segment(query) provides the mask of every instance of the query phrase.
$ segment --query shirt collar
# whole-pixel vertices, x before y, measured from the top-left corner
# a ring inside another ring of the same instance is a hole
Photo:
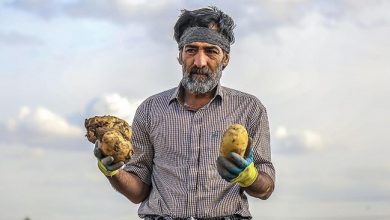
[[[170,104],[174,101],[179,101],[182,94],[183,94],[184,90],[183,85],[182,87],[181,82],[178,87],[177,86],[173,93],[169,101],[169,105]],[[220,97],[221,100],[223,100],[223,87],[218,82],[216,92],[213,98],[212,97],[212,101],[218,97]]]

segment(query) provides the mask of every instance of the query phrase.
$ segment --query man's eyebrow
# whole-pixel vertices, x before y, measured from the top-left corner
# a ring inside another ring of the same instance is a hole
[[[189,45],[184,46],[187,48],[199,49],[200,48],[211,50],[209,49],[214,49],[219,50],[218,46],[203,46]]]

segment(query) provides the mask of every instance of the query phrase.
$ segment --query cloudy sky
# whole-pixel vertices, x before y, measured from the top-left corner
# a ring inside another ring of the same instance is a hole
[[[214,4],[232,16],[236,22],[236,41],[231,50],[231,61],[222,78],[223,85],[256,95],[268,109],[271,130],[273,161],[277,171],[276,191],[268,201],[251,199],[250,208],[255,219],[285,220],[337,219],[381,220],[390,218],[390,189],[389,138],[390,86],[390,0],[278,0],[222,1],[193,1],[163,0],[157,1],[129,0],[0,0],[0,98],[1,102],[0,127],[1,172],[0,191],[0,220],[20,220],[28,216],[32,219],[53,220],[137,219],[137,205],[132,204],[113,190],[97,169],[91,145],[84,136],[83,122],[89,115],[114,114],[131,122],[135,110],[141,101],[151,95],[178,85],[182,71],[177,61],[177,46],[173,38],[172,28],[182,8],[194,9]]]

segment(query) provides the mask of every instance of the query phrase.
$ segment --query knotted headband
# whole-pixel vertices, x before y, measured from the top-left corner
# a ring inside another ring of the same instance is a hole
[[[218,46],[226,52],[229,53],[230,51],[230,44],[228,40],[221,34],[217,32],[214,30],[204,27],[191,27],[187,29],[186,29],[182,36],[180,38],[178,45],[179,49],[181,49],[186,45],[195,42],[204,42]]]

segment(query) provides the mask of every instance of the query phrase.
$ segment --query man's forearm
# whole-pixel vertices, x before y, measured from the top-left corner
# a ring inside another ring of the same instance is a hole
[[[257,178],[253,184],[248,187],[243,188],[249,195],[265,200],[269,198],[269,197],[272,193],[274,189],[274,183],[270,176],[267,174],[263,172],[259,172]]]
[[[136,204],[140,203],[141,202],[146,199],[149,194],[150,190],[150,186],[146,184],[137,176],[131,173],[129,173],[123,170],[120,170],[119,173],[111,177],[107,177],[109,181],[113,187],[115,189],[126,197],[131,201]]]

